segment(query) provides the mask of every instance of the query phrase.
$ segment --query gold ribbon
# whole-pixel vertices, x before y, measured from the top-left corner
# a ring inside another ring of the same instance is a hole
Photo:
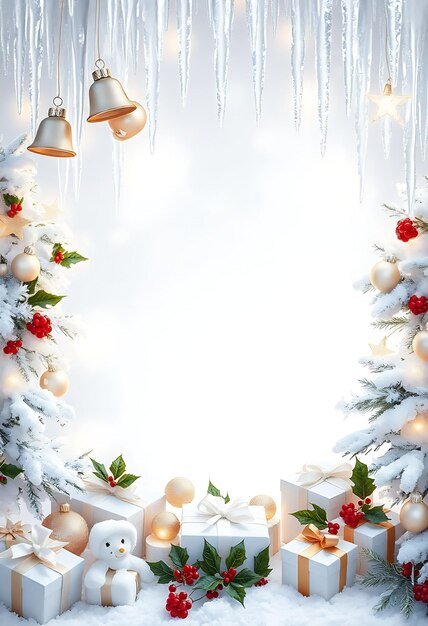
[[[117,571],[109,568],[107,571],[104,584],[101,588],[101,606],[113,606],[112,593],[112,583]],[[139,574],[135,571],[131,570],[126,570],[130,575],[135,577],[136,595],[137,595],[141,587],[141,583]]]
[[[31,530],[31,525],[23,524],[20,522],[14,522],[6,517],[6,525],[0,528],[0,540],[4,540],[5,542],[6,549],[9,549],[15,542],[23,541],[28,539],[28,534]]]
[[[11,570],[11,610],[22,617],[22,576],[27,572],[37,565],[42,563],[46,567],[60,574],[62,579],[61,588],[60,614],[69,609],[70,587],[70,572],[68,567],[59,563],[54,565],[42,562],[33,554],[23,559],[20,559],[16,566]]]
[[[309,524],[296,539],[311,544],[303,552],[298,555],[298,591],[305,596],[310,596],[310,586],[309,565],[310,559],[322,550],[326,550],[339,558],[340,571],[339,574],[339,587],[338,591],[341,592],[346,585],[348,557],[347,553],[337,547],[339,540],[338,536],[322,533],[314,524]]]
[[[385,521],[377,524],[371,524],[375,526],[380,526],[386,529],[387,534],[386,559],[389,563],[393,563],[395,559],[395,552],[396,530],[395,526],[389,521]],[[356,528],[369,522],[363,518],[354,529],[346,524],[344,527],[344,531],[343,536],[344,540],[349,542],[354,543],[355,532]]]

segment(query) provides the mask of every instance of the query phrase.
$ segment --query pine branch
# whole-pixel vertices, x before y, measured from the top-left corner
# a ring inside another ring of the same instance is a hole
[[[398,330],[402,330],[402,328],[408,324],[409,320],[407,316],[395,316],[387,320],[377,320],[371,324],[376,328],[382,330],[390,330],[392,334]]]
[[[400,404],[404,400],[408,398],[417,396],[417,394],[406,390],[401,383],[397,383],[388,387],[378,388],[374,381],[365,378],[359,381],[362,387],[370,393],[373,397],[364,397],[360,399],[357,398],[348,404],[351,409],[359,411],[363,413],[372,413],[368,421],[373,421],[389,409]],[[391,393],[398,396],[396,399],[391,399]]]

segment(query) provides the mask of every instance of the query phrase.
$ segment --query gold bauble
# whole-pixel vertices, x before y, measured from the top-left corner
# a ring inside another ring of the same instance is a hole
[[[397,286],[400,281],[401,277],[397,264],[394,262],[384,261],[380,261],[371,268],[370,275],[370,281],[372,285],[382,293],[388,293]]]
[[[264,507],[267,521],[268,521],[274,517],[276,513],[276,504],[274,500],[268,495],[261,494],[257,495],[250,500],[250,505],[260,505]]]
[[[0,263],[0,277],[2,277],[6,276],[8,271],[8,267],[6,263]]]
[[[413,419],[405,423],[402,427],[400,432],[400,436],[408,441],[408,442],[416,444],[428,444],[428,412],[422,412]]]
[[[11,271],[13,276],[18,280],[22,282],[30,282],[36,279],[40,273],[40,263],[34,252],[34,249],[30,247],[26,247],[23,252],[15,256],[11,264]]]
[[[168,482],[165,488],[165,493],[168,503],[175,507],[180,508],[183,504],[192,502],[195,492],[194,486],[189,479],[182,477],[176,477]]]
[[[69,543],[63,548],[77,555],[82,554],[88,543],[89,531],[88,526],[84,518],[76,512],[70,510],[70,506],[68,503],[60,504],[60,510],[49,515],[43,520],[42,525],[52,530],[51,539]]]
[[[144,107],[137,102],[131,102],[136,105],[136,109],[126,115],[113,119],[108,122],[114,138],[119,141],[124,141],[131,138],[141,131],[145,127],[147,119],[147,115]]]
[[[52,393],[57,397],[63,396],[67,391],[69,387],[69,380],[67,374],[62,370],[49,366],[48,370],[44,372],[40,378],[40,387],[48,390]]]
[[[421,494],[414,492],[410,497],[402,506],[400,512],[400,523],[405,530],[414,533],[419,533],[428,528],[428,505],[424,503]]]
[[[159,539],[165,541],[172,541],[178,535],[180,528],[180,523],[177,517],[174,513],[166,511],[162,511],[153,518],[151,526],[151,532]]]
[[[428,330],[422,330],[417,333],[413,339],[412,343],[412,347],[415,354],[421,359],[428,362]]]

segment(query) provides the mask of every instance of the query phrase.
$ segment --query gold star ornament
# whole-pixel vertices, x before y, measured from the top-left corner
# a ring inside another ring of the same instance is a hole
[[[394,351],[389,349],[386,345],[387,339],[386,335],[380,342],[379,344],[373,344],[369,343],[369,346],[371,350],[373,356],[386,356],[390,355],[394,353]]]
[[[23,240],[23,229],[33,220],[29,220],[17,215],[11,218],[5,214],[0,214],[0,239],[11,235],[15,235],[19,239]]]
[[[398,110],[398,107],[403,105],[408,102],[411,96],[403,95],[393,95],[392,90],[392,83],[390,77],[385,85],[383,94],[368,94],[367,97],[371,101],[377,106],[377,110],[372,120],[374,122],[385,117],[389,117],[401,125],[403,125],[403,120]]]

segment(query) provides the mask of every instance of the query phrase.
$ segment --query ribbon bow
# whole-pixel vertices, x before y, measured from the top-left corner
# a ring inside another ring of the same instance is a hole
[[[254,516],[251,510],[251,508],[245,500],[237,498],[226,503],[222,497],[207,494],[199,504],[198,507],[198,511],[204,515],[209,516],[207,523],[208,526],[214,525],[222,518],[234,523],[242,523],[254,521]]]
[[[348,488],[350,484],[350,479],[352,475],[352,469],[351,465],[347,463],[342,463],[330,469],[324,469],[320,466],[311,464],[305,464],[300,472],[297,480],[298,484],[307,487],[314,486],[325,481],[327,481],[341,488]]]
[[[98,493],[104,495],[112,495],[121,500],[138,506],[142,508],[143,506],[143,502],[141,498],[135,494],[136,485],[131,485],[127,488],[123,488],[118,485],[112,487],[104,481],[95,478],[90,480],[84,480],[84,486],[87,492]]]
[[[5,551],[0,553],[0,558],[8,558],[15,559],[34,555],[41,562],[50,566],[56,567],[56,552],[68,544],[68,542],[57,541],[50,538],[52,530],[39,525],[32,527],[31,535],[25,542],[21,542],[13,545]]]
[[[6,526],[0,526],[0,540],[5,540],[6,548],[10,548],[13,543],[24,541],[29,539],[28,534],[31,530],[31,525],[25,524],[20,523],[22,522],[14,522],[8,518],[6,518]]]
[[[314,524],[310,524],[304,528],[301,534],[297,539],[302,540],[312,544],[318,544],[321,549],[327,549],[331,548],[336,547],[339,541],[338,536],[330,534],[325,534],[320,531]]]

